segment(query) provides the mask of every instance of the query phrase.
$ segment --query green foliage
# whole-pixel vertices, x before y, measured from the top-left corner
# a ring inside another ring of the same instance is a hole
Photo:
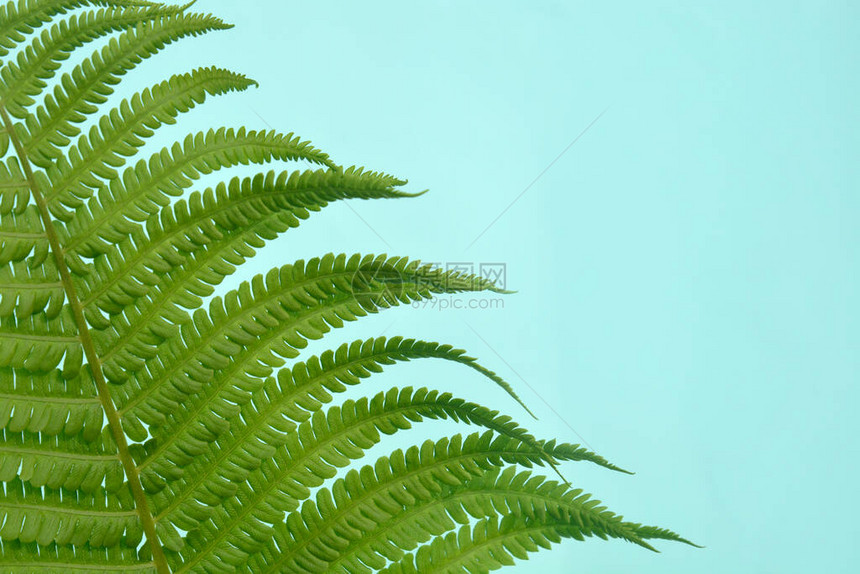
[[[452,346],[399,337],[367,339],[301,359],[308,342],[370,314],[440,294],[497,289],[486,279],[444,271],[401,257],[331,254],[278,267],[214,298],[216,287],[264,245],[336,200],[410,197],[397,177],[340,165],[295,135],[226,127],[192,135],[148,158],[129,163],[158,129],[211,98],[257,85],[243,75],[213,67],[176,75],[103,111],[122,75],[179,39],[229,27],[218,18],[175,7],[140,1],[22,0],[0,7],[0,139],[0,559],[3,572],[200,572],[487,572],[566,538],[619,538],[652,550],[649,540],[686,541],[668,530],[626,522],[568,483],[531,474],[539,466],[559,474],[563,461],[583,461],[626,472],[581,446],[538,439],[506,415],[449,394],[423,388],[394,388],[362,399],[336,397],[391,364],[430,358],[465,366],[518,399],[504,379]],[[367,451],[391,435],[429,419],[454,421],[481,431],[430,441],[359,466]],[[200,177],[229,166],[287,164],[198,191],[188,190]],[[63,64],[72,54],[99,39],[104,45],[64,73]],[[288,166],[297,160],[316,165],[307,171]]]

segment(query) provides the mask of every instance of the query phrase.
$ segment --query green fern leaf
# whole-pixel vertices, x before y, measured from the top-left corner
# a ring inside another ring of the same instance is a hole
[[[152,56],[168,43],[174,42],[182,38],[229,27],[219,19],[209,16],[190,14],[182,12],[138,25],[110,43],[74,69],[71,74],[62,76],[62,81],[31,116],[24,110],[11,109],[27,118],[26,130],[22,125],[18,131],[26,150],[34,164],[43,167],[49,166],[52,160],[61,155],[61,149],[69,143],[69,137],[77,134],[79,130],[75,125],[97,110],[97,106],[106,101],[113,90],[110,86],[119,82],[119,77],[134,68],[143,59]]]
[[[122,177],[111,180],[106,186],[100,188],[98,196],[77,210],[75,217],[69,224],[81,226],[79,233],[71,237],[73,248],[96,235],[108,242],[117,243],[141,227],[133,222],[143,222],[169,204],[169,196],[179,196],[201,175],[223,168],[252,163],[261,164],[276,160],[303,160],[330,167],[335,167],[327,155],[291,134],[237,130],[223,128],[188,136],[182,144],[178,143],[152,156],[148,162],[142,160],[133,168],[127,168]],[[81,255],[90,256],[105,252],[103,248],[78,249]]]
[[[103,117],[87,136],[81,136],[77,144],[67,151],[72,162],[67,162],[64,157],[47,170],[51,192],[45,197],[49,201],[56,200],[70,207],[78,207],[83,204],[75,199],[86,199],[92,195],[92,190],[105,186],[103,181],[117,178],[116,168],[124,165],[124,157],[133,156],[137,150],[159,125],[175,123],[176,116],[203,102],[206,96],[221,94],[234,90],[243,90],[254,84],[242,75],[216,68],[207,68],[174,77],[132,98],[131,102],[114,109]]]
[[[176,7],[168,8],[125,9],[119,8],[110,8],[96,12],[85,12],[79,17],[74,15],[44,31],[41,37],[37,37],[17,56],[17,64],[9,64],[3,68],[3,90],[0,99],[12,115],[20,118],[24,109],[36,103],[31,97],[40,94],[46,85],[46,80],[52,77],[62,61],[68,58],[71,52],[87,43],[113,32],[130,28],[161,16],[179,13],[181,9]]]
[[[53,437],[62,434],[68,436],[79,436],[89,442],[96,440],[103,427],[103,412],[97,396],[95,385],[85,369],[76,378],[63,377],[61,372],[55,370],[45,374],[7,368],[0,371],[0,428],[13,433],[25,432],[43,437]]]
[[[242,91],[257,83],[236,72],[210,67],[175,76],[122,100],[113,93],[125,74],[173,42],[230,26],[213,16],[149,1],[19,0],[0,6],[0,56],[12,56],[0,66],[0,558],[4,572],[488,572],[565,538],[620,538],[647,548],[656,540],[691,543],[670,530],[625,521],[576,488],[523,470],[544,467],[563,475],[563,463],[579,460],[627,473],[583,446],[536,438],[511,417],[448,393],[408,385],[345,400],[341,394],[392,364],[427,359],[445,360],[472,369],[522,403],[509,383],[462,351],[448,345],[400,337],[364,339],[303,359],[308,343],[371,314],[442,294],[501,290],[485,278],[444,271],[401,256],[329,254],[277,267],[225,293],[217,287],[263,246],[335,201],[406,198],[403,179],[354,167],[344,169],[315,146],[291,133],[222,128],[194,134],[142,160],[139,151],[155,132],[213,96]],[[371,449],[426,420],[448,420],[480,431],[426,442],[360,467]],[[197,192],[191,189],[201,177],[229,167],[273,165]],[[97,39],[105,43],[77,66],[67,62]],[[316,165],[301,171],[288,164],[301,161]]]
[[[15,433],[2,431],[3,442],[0,446],[0,482],[10,482],[17,478],[34,487],[47,487],[53,490],[81,491],[85,493],[93,493],[104,484],[106,492],[114,492],[122,485],[123,479],[122,467],[114,444],[108,435],[103,435],[101,443],[61,435],[41,436],[27,428],[28,432]]]
[[[86,0],[21,0],[17,2],[11,1],[0,7],[0,57],[8,55],[9,51],[26,39],[26,35],[32,33],[34,29],[50,21],[52,17],[85,5],[144,4],[144,2],[90,2]]]

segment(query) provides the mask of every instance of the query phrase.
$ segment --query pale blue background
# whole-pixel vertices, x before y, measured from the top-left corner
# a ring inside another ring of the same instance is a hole
[[[856,572],[858,555],[858,296],[858,47],[860,10],[852,2],[435,2],[237,2],[202,0],[196,5],[237,24],[237,29],[188,42],[131,75],[139,87],[171,72],[213,63],[237,69],[262,82],[260,90],[220,99],[190,118],[175,134],[214,124],[292,130],[312,140],[344,165],[355,163],[410,178],[409,189],[433,191],[418,200],[334,205],[261,255],[253,271],[331,250],[406,254],[432,261],[505,261],[512,295],[501,310],[433,311],[400,309],[348,329],[345,339],[395,333],[443,340],[466,348],[509,379],[541,418],[536,423],[476,375],[457,366],[417,363],[394,368],[369,389],[417,383],[444,388],[515,414],[541,436],[578,441],[577,432],[600,453],[638,472],[633,478],[572,464],[567,475],[630,519],[668,526],[707,546],[703,551],[665,543],[659,556],[620,542],[569,542],[507,572],[763,573]],[[604,109],[606,113],[470,248],[466,247]],[[385,451],[437,432],[429,425],[384,445]]]

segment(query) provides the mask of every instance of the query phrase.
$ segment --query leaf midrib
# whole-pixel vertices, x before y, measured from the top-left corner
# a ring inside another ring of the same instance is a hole
[[[30,402],[41,402],[65,404],[86,403],[100,404],[100,400],[95,397],[55,397],[49,396],[31,395],[24,393],[19,394],[13,393],[0,393],[0,399],[7,400],[15,400],[24,399]]]
[[[156,565],[152,561],[144,563],[128,564],[83,564],[79,562],[72,563],[52,562],[47,567],[45,562],[15,561],[8,561],[4,555],[4,566],[12,566],[34,568],[50,568],[54,569],[59,568],[71,570],[82,570],[86,572],[99,571],[116,572],[118,567],[122,567],[123,571],[139,570],[143,570],[151,568]]]
[[[169,567],[155,530],[154,521],[132,457],[104,376],[101,369],[101,363],[95,348],[72,277],[65,260],[63,250],[45,199],[37,183],[26,152],[14,128],[13,121],[4,107],[0,107],[0,118],[5,126],[28,183],[32,197],[37,206],[51,250],[65,290],[67,300],[72,310],[75,322],[79,331],[79,339],[84,351],[97,391],[100,402],[112,434],[117,445],[118,453],[121,461],[135,501],[135,511],[139,518],[151,550],[157,571],[162,574],[169,574]]]
[[[99,508],[85,509],[72,508],[64,506],[56,506],[40,504],[32,504],[21,502],[3,502],[0,507],[4,507],[29,510],[44,511],[48,509],[58,512],[75,516],[87,516],[95,518],[102,517],[118,518],[136,516],[137,514],[136,510],[124,511],[113,511]]]
[[[100,462],[118,460],[117,454],[91,455],[87,455],[76,452],[60,451],[45,449],[38,449],[22,447],[8,447],[4,445],[0,447],[0,452],[8,452],[23,455],[28,455],[39,456],[48,455],[55,458],[70,459],[77,461],[85,461]]]

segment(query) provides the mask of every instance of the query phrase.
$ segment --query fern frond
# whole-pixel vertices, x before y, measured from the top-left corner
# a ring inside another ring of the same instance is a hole
[[[122,177],[111,180],[110,185],[101,187],[97,196],[92,197],[86,206],[82,206],[75,214],[75,231],[70,238],[97,235],[106,241],[115,243],[127,238],[133,232],[141,227],[134,222],[143,222],[169,204],[169,196],[180,196],[197,178],[220,169],[238,165],[263,164],[275,160],[286,161],[301,160],[330,167],[336,167],[327,155],[293,134],[283,134],[273,131],[249,131],[243,128],[237,130],[222,128],[186,136],[184,141],[153,155],[148,162],[142,160],[124,171]],[[84,256],[93,257],[104,250],[81,251]]]
[[[487,288],[487,281],[475,286],[476,279],[437,270],[400,258],[327,256],[274,270],[265,277],[259,276],[223,298],[213,300],[208,314],[199,309],[195,314],[195,323],[183,325],[182,336],[163,348],[156,361],[151,361],[122,390],[138,387],[141,391],[129,405],[122,406],[123,417],[136,416],[150,424],[159,424],[151,415],[156,410],[168,421],[149,431],[159,444],[139,466],[142,476],[154,481],[153,473],[166,478],[176,474],[228,427],[226,422],[262,383],[274,366],[282,366],[284,358],[294,358],[310,339],[318,339],[329,330],[381,309],[430,296],[431,292],[457,292]],[[169,401],[163,389],[173,387],[190,397],[181,403]],[[363,271],[373,271],[373,277],[360,277]]]
[[[252,571],[355,572],[383,568],[388,560],[398,560],[407,551],[435,536],[439,536],[454,527],[455,523],[469,524],[469,515],[475,518],[514,514],[530,517],[555,516],[578,525],[582,533],[620,537],[636,542],[641,542],[631,530],[624,527],[619,517],[600,508],[579,491],[568,491],[566,486],[508,468],[499,474],[495,466],[516,460],[509,454],[491,460],[493,466],[485,470],[480,468],[467,472],[455,472],[456,466],[437,471],[432,480],[422,479],[422,469],[435,467],[441,446],[443,462],[449,459],[451,452],[443,453],[450,446],[444,440],[434,445],[429,443],[396,466],[397,471],[389,475],[386,460],[381,461],[387,477],[408,477],[392,484],[378,480],[380,463],[359,473],[360,480],[345,479],[334,483],[331,491],[323,489],[318,492],[315,503],[308,502],[275,527],[275,537],[265,550],[252,559]],[[504,444],[507,439],[499,437],[494,442]],[[488,434],[477,440],[489,441]]]
[[[35,542],[43,546],[50,544],[99,547],[113,547],[122,542],[132,546],[141,540],[142,533],[130,492],[126,489],[119,489],[114,495],[98,491],[88,495],[78,492],[37,488],[17,480],[5,484],[5,493],[0,499],[0,537],[4,540],[16,540],[25,544]]]
[[[288,213],[299,219],[303,219],[307,210],[316,211],[324,207],[330,202],[342,199],[371,199],[412,197],[394,187],[400,182],[388,175],[352,169],[344,171],[313,171],[297,172],[285,171],[276,175],[274,171],[244,179],[234,178],[202,193],[197,192],[149,217],[145,235],[133,223],[118,232],[114,230],[99,231],[92,220],[79,218],[69,223],[66,233],[70,238],[63,242],[71,252],[88,258],[110,253],[110,244],[129,240],[133,241],[136,252],[127,255],[122,267],[105,269],[108,278],[135,274],[135,266],[156,267],[155,263],[148,262],[147,254],[167,246],[188,253],[196,251],[201,242],[212,242],[222,238],[225,233],[250,231],[253,225],[278,212]],[[173,239],[185,235],[191,236],[190,241],[178,242]],[[106,288],[102,285],[97,289],[103,293]],[[130,235],[122,232],[131,229]],[[93,237],[97,232],[102,237]]]
[[[107,548],[94,548],[87,546],[72,547],[53,544],[41,546],[36,543],[23,544],[17,541],[3,541],[3,571],[8,574],[31,574],[35,573],[54,574],[62,572],[98,572],[102,574],[123,574],[130,572],[137,574],[155,574],[157,570],[156,565],[145,552],[145,548],[139,553],[135,548],[119,545]]]
[[[137,237],[134,249],[120,245],[119,250],[128,253],[111,267],[111,257],[97,261],[96,270],[106,270],[98,275],[110,281],[82,289],[89,301],[112,315],[122,311],[122,316],[113,316],[109,322],[93,311],[89,314],[91,325],[108,329],[95,335],[104,360],[132,352],[131,363],[122,367],[136,371],[139,360],[151,358],[156,353],[157,343],[177,333],[176,325],[190,320],[181,309],[199,307],[200,296],[208,295],[216,284],[240,262],[235,259],[253,254],[253,248],[307,217],[309,212],[320,209],[330,201],[347,198],[399,197],[403,195],[389,186],[389,177],[350,169],[343,172],[308,172],[275,178],[273,173],[242,181],[234,179],[229,186],[220,186],[213,192],[192,195],[188,203],[181,202],[148,225],[148,234]]]
[[[295,404],[301,408],[286,413],[295,421],[304,421],[308,415],[304,412],[313,412],[333,399],[329,393],[339,393],[369,377],[374,373],[383,371],[384,366],[417,359],[433,358],[456,362],[476,370],[504,389],[510,389],[510,385],[500,376],[484,367],[462,350],[447,345],[400,337],[377,337],[343,344],[334,351],[330,350],[284,369],[278,373],[279,390],[288,395]]]
[[[494,517],[480,520],[473,525],[464,525],[458,531],[435,539],[429,544],[423,546],[414,554],[410,554],[378,572],[386,574],[459,574],[489,572],[514,563],[514,558],[526,559],[529,553],[537,552],[541,548],[546,549],[566,538],[581,540],[583,536],[577,526],[550,523],[514,516],[500,518]]]
[[[384,568],[388,562],[402,559],[406,551],[414,550],[418,545],[453,529],[456,524],[467,525],[474,519],[515,516],[538,522],[554,523],[579,529],[578,535],[620,538],[653,549],[638,536],[635,529],[578,490],[570,490],[564,485],[527,472],[518,472],[515,467],[506,467],[502,472],[495,470],[459,484],[453,484],[430,496],[416,496],[415,501],[405,505],[402,500],[393,499],[387,504],[365,504],[349,512],[343,513],[333,522],[324,514],[331,514],[343,504],[329,500],[327,490],[319,493],[315,510],[321,515],[308,518],[309,509],[303,508],[303,521],[315,523],[314,534],[310,540],[303,540],[299,552],[287,545],[281,559],[307,568],[315,557],[330,557],[321,572],[362,572],[367,565],[376,570]],[[316,525],[323,522],[333,525],[325,530]],[[274,544],[269,544],[269,554],[274,554]],[[267,571],[261,566],[258,571]]]
[[[25,149],[33,163],[40,167],[48,167],[61,153],[61,149],[70,143],[69,138],[78,134],[80,130],[75,125],[94,113],[113,91],[111,86],[119,82],[119,77],[135,67],[140,61],[153,55],[166,45],[179,39],[229,27],[221,20],[212,16],[182,12],[155,20],[150,23],[145,22],[111,40],[108,45],[98,51],[74,69],[71,75],[63,75],[61,82],[34,113],[26,117],[26,128],[19,126]]]
[[[327,351],[320,357],[312,357],[307,364],[299,362],[290,369],[281,369],[276,380],[268,379],[263,388],[252,395],[252,400],[244,405],[240,417],[231,421],[230,432],[218,438],[218,443],[202,456],[197,457],[185,478],[170,483],[166,497],[168,509],[179,506],[185,498],[199,500],[198,492],[213,493],[219,489],[218,483],[225,481],[242,482],[249,472],[255,470],[271,451],[287,441],[286,435],[332,399],[328,391],[341,392],[347,388],[343,384],[352,385],[380,370],[382,365],[422,358],[436,358],[476,366],[475,361],[449,346],[395,337],[389,340],[382,338],[359,341],[341,347],[337,352]],[[491,412],[477,413],[478,409],[446,396],[438,397],[432,393],[422,400],[453,403],[441,414],[431,413],[427,416],[447,416],[496,429],[501,433],[528,442],[528,436],[509,420]],[[191,525],[186,523],[183,528],[191,530]]]
[[[85,135],[45,172],[51,181],[51,192],[45,197],[48,202],[56,201],[65,206],[74,209],[82,205],[81,200],[89,198],[95,190],[107,186],[105,182],[117,178],[116,168],[125,164],[125,157],[133,156],[160,125],[175,123],[175,117],[203,102],[206,97],[243,90],[255,83],[244,76],[227,70],[211,67],[176,76],[136,95],[108,113]]]
[[[55,266],[46,264],[34,267],[24,262],[18,261],[0,267],[0,318],[14,315],[20,320],[36,314],[44,312],[47,318],[55,318],[60,312],[65,299],[65,292]]]
[[[140,375],[120,389],[137,404],[153,392],[173,387],[184,393],[195,394],[211,380],[207,374],[182,373],[182,368],[197,358],[201,367],[210,371],[223,369],[240,359],[249,365],[258,362],[271,366],[254,368],[253,377],[270,375],[272,366],[282,366],[284,358],[294,358],[310,339],[317,339],[330,330],[380,309],[431,296],[434,293],[484,290],[491,284],[482,279],[480,283],[455,273],[432,269],[417,262],[395,257],[330,255],[284,266],[242,284],[240,288],[212,301],[207,312],[197,309],[193,323],[182,324],[182,338],[166,342],[163,354],[148,363],[143,371],[132,356],[127,364],[106,362],[106,369],[116,370],[117,381],[130,371]],[[123,412],[129,411],[128,401],[118,396]],[[386,277],[363,277],[364,273],[373,274],[378,272]],[[236,346],[247,344],[246,348],[238,352]],[[231,353],[236,353],[230,361],[226,360]]]
[[[654,526],[648,526],[635,523],[626,523],[627,526],[635,531],[638,536],[644,540],[662,540],[678,542],[697,548],[703,548],[703,546],[696,544],[674,532],[668,529]]]
[[[9,482],[17,478],[34,487],[47,487],[53,490],[80,491],[93,494],[102,484],[107,492],[115,492],[123,483],[123,473],[121,463],[114,443],[106,435],[99,443],[90,442],[73,437],[55,435],[50,437],[26,432],[14,433],[0,430],[0,482]]]
[[[64,307],[59,315],[50,319],[43,315],[35,315],[20,319],[10,316],[0,318],[0,368],[7,367],[26,370],[33,373],[48,373],[63,362],[63,372],[68,376],[75,376],[79,372],[83,357],[75,322],[68,308]]]
[[[0,319],[8,319],[14,315],[20,321],[27,321],[30,316],[45,311],[48,319],[55,318],[60,312],[65,296],[56,266],[49,257],[49,247],[37,206],[29,204],[30,192],[27,180],[20,168],[20,164],[12,157],[0,163]]]
[[[73,50],[110,33],[127,29],[146,21],[181,12],[182,7],[167,7],[126,8],[112,7],[96,11],[87,11],[63,20],[33,39],[17,56],[17,63],[7,63],[0,72],[3,82],[0,91],[0,102],[12,116],[26,118],[26,109],[35,103],[33,97],[40,94],[56,71]]]
[[[85,5],[142,4],[148,4],[144,2],[102,2],[83,0],[20,0],[16,2],[10,0],[4,5],[0,5],[0,57],[6,56],[10,51],[26,39],[26,35],[30,34],[37,28],[50,21],[55,16]]]
[[[12,433],[28,432],[50,437],[62,434],[66,436],[81,436],[84,440],[93,441],[103,429],[103,412],[88,370],[82,369],[77,377],[65,378],[57,371],[41,374],[6,368],[0,370],[0,428]]]
[[[389,176],[348,170],[344,172],[320,171],[269,173],[241,180],[237,178],[201,193],[196,193],[149,218],[145,230],[136,231],[130,239],[119,243],[116,251],[109,251],[105,243],[106,256],[95,261],[96,270],[91,284],[83,288],[84,298],[109,314],[117,314],[154,288],[161,289],[170,276],[186,266],[195,253],[206,252],[209,246],[229,237],[239,238],[249,246],[258,242],[249,240],[248,231],[257,241],[272,238],[272,234],[259,235],[256,231],[259,224],[275,219],[294,227],[312,211],[318,211],[332,201],[343,199],[397,198],[406,196],[389,184]],[[79,240],[87,236],[76,226],[70,225],[68,233]],[[144,288],[130,289],[128,278],[138,281]],[[102,250],[91,245],[81,250],[88,254]],[[68,240],[69,250],[76,251],[76,240]],[[278,225],[270,225],[269,229],[276,234],[280,232]],[[208,265],[217,268],[220,261],[209,260]]]
[[[177,325],[189,322],[188,310],[198,309],[204,303],[202,298],[212,294],[216,285],[248,259],[268,241],[298,224],[297,212],[287,211],[267,217],[246,231],[224,233],[221,238],[201,245],[197,251],[189,253],[178,253],[166,259],[154,258],[156,266],[153,270],[144,264],[135,265],[133,274],[126,276],[105,273],[107,281],[94,290],[93,295],[98,297],[98,303],[91,304],[87,317],[91,325],[98,330],[99,346],[109,358],[121,345],[125,347],[124,337],[136,338],[137,334],[150,340],[161,341],[175,334]],[[118,255],[113,263],[107,258],[97,260],[95,268],[123,265]],[[171,273],[160,274],[159,268],[166,265],[174,266]],[[145,349],[139,349],[141,356],[148,356]],[[123,244],[131,249],[133,245]],[[129,340],[128,345],[136,344]]]
[[[199,501],[206,500],[209,506],[234,492],[229,482],[241,482],[279,447],[288,440],[287,435],[333,398],[328,392],[339,392],[380,370],[383,365],[420,358],[435,358],[462,363],[484,372],[480,366],[463,352],[448,346],[396,337],[389,340],[382,338],[342,346],[337,353],[326,352],[322,356],[280,371],[277,383],[271,378],[242,409],[241,415],[231,420],[230,428],[207,453],[197,457],[182,478],[167,484],[167,490],[156,499],[160,515],[177,514],[178,518],[168,517],[187,532],[205,511],[200,509]],[[445,393],[407,388],[398,393],[395,389],[377,395],[366,405],[361,401],[355,404],[358,411],[366,408],[388,414],[404,424],[425,419],[451,419],[481,426],[531,446],[537,452],[544,453],[540,464],[561,460],[589,461],[608,468],[625,472],[601,457],[577,445],[558,445],[537,440],[507,416]],[[343,446],[347,451],[361,455],[353,447]],[[384,422],[386,430],[393,430],[392,423]],[[491,380],[498,381],[498,377],[490,372]],[[520,461],[530,467],[530,461]]]
[[[453,419],[479,425],[532,447],[538,453],[544,452],[543,445],[505,416],[446,394],[441,394],[423,389],[393,389],[369,399],[347,402],[324,413],[318,410],[308,419],[296,426],[293,420],[307,418],[308,412],[298,407],[311,408],[315,406],[290,395],[283,395],[274,383],[269,385],[243,408],[241,416],[231,420],[230,430],[217,441],[203,456],[197,457],[180,480],[169,483],[166,491],[155,498],[159,511],[157,519],[163,516],[177,527],[187,531],[193,530],[206,510],[199,507],[202,500],[210,506],[235,493],[236,487],[227,483],[241,483],[266,460],[274,456],[277,448],[286,445],[295,453],[303,453],[302,465],[313,469],[318,476],[328,476],[335,470],[362,456],[365,450],[381,440],[380,434],[391,434],[426,419]],[[551,458],[550,450],[544,453],[546,458]]]
[[[262,550],[262,542],[273,536],[279,548],[288,548],[287,536],[302,540],[319,528],[311,513],[308,525],[303,522],[304,511],[290,514],[286,522],[282,522],[284,512],[291,511],[310,496],[310,489],[321,484],[324,476],[330,476],[331,472],[318,464],[303,465],[304,452],[300,442],[295,440],[294,450],[280,449],[275,458],[249,477],[248,482],[235,496],[220,506],[202,528],[188,535],[185,547],[180,550],[182,566],[176,568],[177,573],[187,571],[196,565],[224,563],[238,565],[245,563],[248,554]],[[464,438],[459,435],[434,442],[428,440],[420,448],[413,447],[404,452],[399,450],[378,460],[373,467],[365,467],[360,471],[353,470],[331,487],[335,500],[349,500],[350,507],[370,508],[378,502],[385,504],[387,500],[414,501],[415,496],[430,497],[441,492],[445,484],[460,483],[504,463],[516,464],[522,461],[538,462],[543,459],[541,453],[518,441],[489,432],[475,433]],[[274,533],[268,525],[275,524]]]
[[[556,492],[564,487],[544,481],[541,477],[532,477],[524,482],[526,473],[516,474],[514,469],[507,469],[496,479],[489,474],[477,479],[476,483],[494,481],[488,496],[472,499],[470,508],[465,504],[459,510],[448,501],[459,494],[455,488],[444,503],[447,512],[465,524],[468,517],[462,516],[463,510],[480,519],[474,525],[464,524],[460,529],[419,548],[418,552],[405,555],[379,571],[388,574],[488,572],[514,563],[515,559],[526,560],[529,554],[545,549],[565,538],[581,540],[589,536],[620,538],[656,551],[647,541],[656,539],[675,541],[699,547],[670,530],[621,521],[620,517],[598,507],[578,491]],[[333,563],[330,572],[348,571]],[[368,540],[361,540],[362,545],[368,545]],[[361,571],[352,568],[349,572]]]
[[[326,413],[319,412],[288,435],[280,452],[266,452],[263,460],[274,459],[275,464],[282,466],[275,476],[268,476],[264,479],[270,483],[301,485],[306,488],[319,485],[327,478],[333,476],[336,470],[361,457],[365,450],[380,442],[380,434],[393,434],[399,429],[410,428],[411,423],[421,421],[420,404],[412,404],[406,399],[398,401],[396,389],[392,400],[373,400],[349,401],[340,407],[334,407]],[[265,488],[263,493],[253,493],[258,498],[246,500],[242,506],[250,508],[255,505],[260,505],[271,510],[276,507],[283,511],[295,506],[299,501],[281,496],[276,500],[268,502]],[[200,521],[200,508],[186,507],[184,520],[179,516],[165,516],[176,526],[183,529]],[[243,479],[235,473],[228,479],[235,485],[226,487],[223,479],[210,490],[208,485],[198,493],[205,499],[211,498],[213,490],[218,488],[231,494],[235,493]],[[256,475],[249,475],[252,486],[262,488],[265,483]],[[276,467],[263,466],[263,473],[274,472]],[[193,517],[188,515],[189,509],[194,513]],[[163,499],[172,500],[172,494]],[[175,506],[172,502],[165,510]],[[237,426],[237,432],[243,430]]]
[[[232,271],[237,261],[230,256],[238,251],[245,256],[263,241],[274,237],[286,227],[295,226],[311,212],[320,209],[330,201],[347,198],[398,197],[402,194],[387,185],[387,178],[370,173],[347,172],[308,172],[288,178],[283,174],[276,179],[273,173],[240,182],[237,178],[228,186],[220,186],[213,192],[192,195],[188,203],[181,202],[149,224],[147,233],[136,238],[135,250],[116,263],[118,268],[98,274],[112,280],[86,289],[88,299],[107,313],[123,312],[123,316],[112,316],[109,322],[94,312],[90,312],[91,324],[106,329],[96,334],[96,340],[105,362],[131,354],[122,367],[130,372],[139,369],[139,361],[155,356],[158,342],[178,333],[176,325],[190,321],[182,309],[199,306],[199,297],[211,293],[211,287]],[[110,269],[108,260],[96,264],[96,269]],[[186,291],[176,293],[176,287],[182,285]]]
[[[32,260],[27,264],[31,267],[35,267],[44,262],[49,252],[48,242],[41,227],[40,215],[35,205],[24,205],[23,209],[18,213],[10,206],[8,211],[3,212],[3,206],[0,206],[0,265],[6,265],[12,262],[19,262],[33,254]],[[14,195],[14,191],[2,194],[2,201]]]
[[[212,97],[256,84],[240,74],[210,66],[174,76],[102,110],[122,77],[175,41],[231,27],[214,16],[146,0],[19,0],[0,5],[0,56],[15,53],[0,69],[0,559],[4,572],[128,572],[252,571],[327,572],[488,571],[562,538],[616,537],[650,548],[648,539],[690,543],[670,530],[623,521],[577,489],[521,470],[579,460],[626,472],[582,446],[538,439],[506,415],[450,394],[408,386],[334,404],[336,396],[394,363],[431,358],[467,365],[520,401],[507,381],[453,346],[396,337],[363,339],[294,363],[308,343],[371,313],[442,294],[502,290],[481,277],[445,271],[401,257],[332,254],[277,267],[202,305],[221,282],[260,248],[335,200],[412,197],[394,176],[339,166],[325,153],[290,133],[223,128],[192,134],[144,160],[136,157],[155,131]],[[388,436],[429,419],[474,425],[483,431],[422,443],[335,478]],[[191,193],[193,182],[222,168],[302,160],[318,166],[306,172],[276,168]],[[67,61],[99,38],[106,43],[77,65]]]
[[[2,189],[2,201],[0,201],[0,215],[7,216],[14,214],[19,215],[25,213],[30,203],[30,192],[29,183],[16,157],[11,157],[4,161],[0,161],[0,189]],[[35,225],[21,229],[20,231],[44,231],[37,217]],[[20,224],[30,223],[27,219]],[[7,138],[8,145],[8,134],[4,133]]]

